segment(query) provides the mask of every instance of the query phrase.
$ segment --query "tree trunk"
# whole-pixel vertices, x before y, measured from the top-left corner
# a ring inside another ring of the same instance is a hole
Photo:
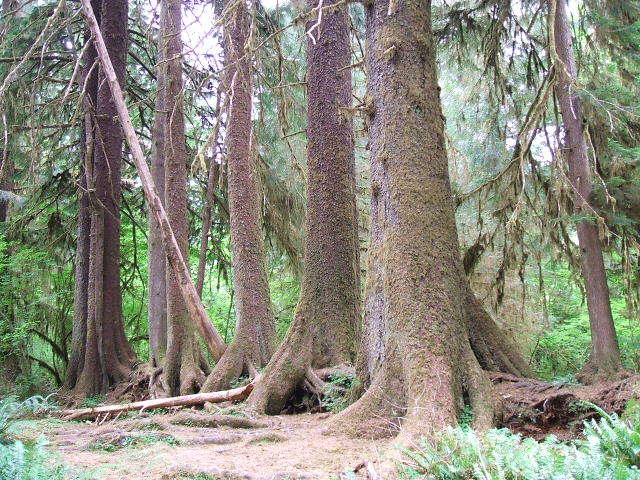
[[[568,166],[568,176],[574,193],[574,210],[577,215],[592,217],[594,212],[590,204],[592,193],[592,181],[586,142],[583,135],[584,122],[580,98],[573,89],[577,78],[577,70],[573,50],[571,34],[566,12],[565,0],[551,0],[552,11],[555,34],[553,38],[557,55],[554,66],[558,78],[555,88],[564,127],[564,145],[563,150]],[[577,224],[578,240],[581,252],[581,268],[585,286],[591,331],[592,347],[588,362],[583,369],[581,376],[583,380],[590,381],[609,376],[621,368],[620,353],[610,303],[609,292],[597,224],[591,219],[584,219]]]
[[[407,445],[457,422],[457,418],[465,403],[472,408],[476,427],[487,427],[493,423],[491,385],[471,347],[466,319],[465,283],[459,249],[444,138],[444,125],[436,73],[436,55],[430,19],[431,1],[397,2],[375,0],[366,6],[368,88],[373,103],[369,106],[372,173],[372,237],[368,275],[375,284],[368,287],[365,329],[385,329],[372,344],[379,353],[371,370],[371,385],[360,399],[332,420],[332,427],[348,433],[376,436],[400,433],[399,443]]]
[[[97,52],[90,38],[90,33],[87,29],[84,39],[92,44],[84,49],[82,71],[79,82],[79,87],[86,93],[83,102],[84,118],[81,137],[82,143],[82,159],[80,169],[80,179],[75,269],[74,315],[73,320],[71,353],[67,367],[64,386],[69,389],[74,388],[84,365],[85,349],[87,338],[89,269],[90,260],[91,216],[91,206],[88,192],[87,171],[92,172],[92,168],[95,132],[94,127],[94,116],[97,99]],[[100,12],[100,0],[92,0],[92,6],[96,12]]]
[[[306,240],[303,281],[295,317],[286,338],[267,367],[248,402],[258,411],[275,414],[280,412],[298,384],[303,380],[309,367],[320,368],[353,362],[355,334],[360,317],[359,246],[357,234],[357,218],[353,130],[350,116],[340,110],[351,106],[351,74],[349,68],[351,54],[347,6],[342,5],[324,12],[320,27],[313,29],[316,19],[308,23],[308,109],[307,113],[308,161]],[[319,2],[311,0],[308,8],[315,9]]]
[[[126,140],[130,148],[150,210],[160,224],[163,242],[168,263],[174,271],[178,278],[181,291],[190,313],[191,319],[197,327],[211,355],[215,359],[220,358],[225,348],[224,342],[211,323],[204,308],[191,279],[188,265],[183,256],[153,180],[124,99],[124,95],[98,23],[89,0],[81,0],[84,14],[95,41],[101,66],[106,75],[106,80],[113,97],[120,121],[123,127]]]
[[[122,159],[123,133],[117,121],[117,110],[102,68],[98,74],[98,88],[96,109],[95,145],[93,153],[92,176],[89,187],[92,200],[92,209],[89,276],[87,341],[84,366],[75,388],[77,392],[87,395],[103,392],[129,375],[135,357],[126,339],[122,319],[122,299],[120,281],[120,207],[121,183],[120,172]],[[124,84],[127,50],[127,31],[128,9],[127,0],[116,0],[102,3],[101,29],[120,84]]]
[[[89,200],[86,190],[87,185],[84,165],[80,174],[81,178],[80,183],[76,250],[75,271],[74,315],[73,317],[71,353],[67,367],[64,386],[70,389],[74,387],[83,366],[87,333],[88,291],[91,216]]]
[[[218,89],[216,104],[216,124],[212,136],[211,147],[213,151],[213,156],[210,163],[206,186],[205,201],[202,218],[202,228],[199,257],[197,274],[196,289],[201,298],[202,295],[205,277],[206,261],[208,249],[208,245],[211,227],[213,209],[215,202],[215,189],[217,188],[219,173],[219,165],[217,161],[218,144],[221,122],[220,118],[221,114],[221,88]]]
[[[225,63],[230,67],[225,81],[231,80],[231,94],[226,143],[228,174],[228,188],[234,293],[236,301],[236,329],[234,339],[207,380],[203,390],[210,391],[227,389],[233,380],[245,373],[253,374],[256,369],[266,365],[273,351],[275,338],[275,327],[272,313],[266,267],[266,257],[261,222],[260,198],[257,167],[252,151],[252,103],[251,60],[245,48],[249,38],[250,18],[244,0],[231,0],[225,5],[228,16],[224,27],[225,37]]]
[[[149,235],[148,239],[149,257],[149,310],[148,310],[150,358],[151,365],[157,367],[163,364],[167,348],[167,314],[166,279],[167,265],[165,252],[162,242],[162,235],[157,218],[149,210]],[[166,63],[165,61],[161,27],[158,43],[157,92],[155,114],[153,128],[151,165],[151,174],[157,189],[161,192],[165,192],[165,128],[167,121]],[[164,206],[164,195],[161,195],[161,200]]]
[[[172,206],[166,213],[180,247],[184,259],[188,259],[189,252],[188,233],[186,149],[183,102],[181,19],[181,0],[162,0],[161,5],[161,43],[166,66],[160,71],[167,75],[163,82],[166,86],[166,112],[164,129],[165,135],[164,155],[165,161],[165,204]],[[201,368],[202,356],[194,327],[192,323],[175,274],[170,267],[166,271],[167,323],[168,331],[166,359],[164,364],[163,383],[166,390],[170,395],[183,395],[193,393],[199,390],[205,379],[205,375]]]

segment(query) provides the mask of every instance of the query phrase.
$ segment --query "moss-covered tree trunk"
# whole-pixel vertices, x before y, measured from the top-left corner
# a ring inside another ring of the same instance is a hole
[[[149,212],[148,260],[149,276],[149,304],[148,311],[150,362],[153,367],[162,366],[167,347],[167,307],[166,284],[167,262],[159,223],[153,213]],[[165,127],[167,122],[166,83],[166,65],[161,35],[164,28],[160,27],[161,32],[158,41],[158,50],[155,112],[152,136],[151,175],[164,205],[165,177]]]
[[[572,187],[574,199],[574,210],[577,215],[593,217],[593,208],[590,203],[593,189],[591,172],[588,157],[588,151],[583,129],[585,123],[582,112],[581,101],[575,89],[575,83],[577,79],[577,69],[572,46],[572,37],[566,11],[565,0],[550,0],[552,18],[555,34],[553,38],[557,55],[554,66],[558,78],[555,89],[563,122],[564,138],[563,153],[568,165],[568,176]],[[577,223],[577,232],[581,255],[581,268],[585,286],[591,331],[592,347],[588,361],[581,374],[583,381],[592,381],[608,377],[612,374],[621,369],[620,353],[611,308],[605,267],[597,223],[590,219],[584,219]]]
[[[487,427],[493,422],[492,388],[470,343],[476,333],[488,330],[489,317],[482,317],[472,306],[476,300],[470,292],[460,258],[444,135],[444,127],[436,69],[436,55],[430,19],[431,2],[427,0],[396,2],[376,0],[366,6],[368,88],[370,97],[370,141],[372,172],[372,238],[369,263],[365,330],[372,355],[364,364],[370,385],[362,397],[332,420],[332,427],[350,433],[376,436],[400,433],[400,442],[408,444],[424,435],[430,436],[447,425],[455,424],[464,405],[472,407],[476,426]],[[499,340],[490,339],[498,348],[509,350]],[[524,368],[524,363],[514,354],[510,354]]]
[[[307,115],[308,161],[306,240],[302,286],[295,316],[287,336],[263,374],[248,401],[258,411],[274,414],[279,413],[310,367],[318,368],[353,363],[355,334],[360,315],[359,268],[353,130],[350,116],[340,109],[351,106],[351,76],[349,68],[351,54],[347,6],[341,5],[325,11],[318,29],[312,29],[316,19],[308,23],[308,108]],[[315,8],[319,2],[311,1],[308,8]]]
[[[206,382],[204,391],[212,391],[226,389],[232,381],[245,373],[254,374],[256,369],[266,365],[274,349],[275,329],[271,306],[267,274],[265,249],[261,225],[260,192],[256,160],[252,152],[252,91],[250,50],[245,50],[250,36],[250,15],[244,0],[231,0],[226,3],[223,15],[227,19],[224,26],[225,60],[228,71],[226,77],[230,99],[225,146],[228,170],[228,192],[231,242],[233,259],[233,280],[236,311],[236,329],[234,338]]]
[[[117,110],[103,72],[100,68],[98,76],[98,90],[96,104],[92,172],[87,177],[92,207],[87,322],[87,333],[85,349],[85,360],[75,388],[79,394],[92,395],[101,392],[130,375],[135,356],[126,339],[122,319],[122,298],[120,280],[120,209],[122,152],[124,135],[117,119]],[[113,0],[102,3],[100,25],[112,61],[120,83],[124,85],[125,78],[128,37],[127,23],[128,19],[128,5],[126,0]]]
[[[82,155],[80,173],[80,187],[78,191],[79,201],[78,208],[75,270],[74,313],[72,329],[72,340],[71,351],[65,377],[65,388],[74,388],[79,375],[83,368],[87,331],[89,270],[90,258],[91,210],[90,198],[87,189],[87,162],[92,162],[93,156],[95,132],[95,119],[94,115],[98,91],[97,77],[98,73],[97,68],[92,68],[97,60],[97,52],[90,38],[88,30],[85,34],[86,41],[91,42],[84,50],[82,62],[82,74],[79,81],[81,90],[86,93],[83,102],[84,118],[81,135],[82,143]],[[99,20],[101,0],[92,0],[92,6],[97,15]],[[89,164],[89,173],[93,170]]]
[[[216,118],[216,122],[210,145],[213,155],[210,161],[207,179],[205,195],[205,204],[203,208],[202,219],[202,227],[196,285],[196,289],[201,298],[204,286],[206,263],[212,223],[212,216],[215,203],[215,191],[218,186],[219,168],[219,164],[217,161],[218,146],[221,122],[221,89],[219,85],[217,94],[215,114]]]
[[[167,216],[181,249],[184,258],[188,260],[188,232],[186,148],[183,101],[184,95],[182,73],[181,0],[161,0],[161,39],[162,57],[166,64],[160,71],[166,75],[164,82],[166,89],[166,110],[164,130],[165,188],[165,205],[169,206]],[[197,340],[194,326],[172,268],[166,268],[167,324],[168,329],[167,348],[163,374],[163,386],[169,395],[182,395],[197,392],[204,382],[203,357]]]

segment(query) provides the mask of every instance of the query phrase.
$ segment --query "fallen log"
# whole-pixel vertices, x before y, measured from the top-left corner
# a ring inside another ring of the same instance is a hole
[[[94,418],[100,415],[107,415],[122,412],[139,410],[139,412],[160,408],[191,406],[202,405],[206,403],[218,403],[228,401],[238,401],[246,399],[253,389],[253,383],[233,389],[224,391],[196,394],[141,401],[126,404],[101,406],[97,407],[80,409],[64,410],[58,413],[66,420],[74,420],[88,418]]]

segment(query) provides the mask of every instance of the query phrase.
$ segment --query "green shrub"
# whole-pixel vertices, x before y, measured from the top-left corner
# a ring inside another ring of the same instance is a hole
[[[449,428],[433,442],[425,442],[418,452],[404,451],[407,458],[401,467],[404,477],[409,478],[437,480],[640,480],[640,421],[637,417],[627,420],[599,411],[602,416],[602,420],[585,422],[584,439],[562,444],[552,435],[542,442],[524,438],[505,429],[494,430],[481,434],[466,428]]]
[[[327,410],[336,413],[345,409],[349,404],[348,392],[351,389],[354,377],[350,375],[334,374],[326,384],[321,401],[323,407]]]

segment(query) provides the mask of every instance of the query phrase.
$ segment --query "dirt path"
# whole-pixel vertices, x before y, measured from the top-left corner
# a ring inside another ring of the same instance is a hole
[[[46,436],[63,461],[77,471],[89,474],[97,480],[144,479],[176,480],[181,479],[207,480],[216,479],[280,480],[315,479],[337,479],[341,472],[352,469],[364,459],[378,458],[386,442],[325,435],[321,431],[328,414],[305,414],[254,418],[253,428],[237,428],[243,425],[213,427],[215,417],[187,411],[186,418],[168,414],[114,420],[102,424],[65,422],[51,419],[31,423],[28,434],[35,435],[41,432]],[[179,420],[181,425],[171,424]]]

